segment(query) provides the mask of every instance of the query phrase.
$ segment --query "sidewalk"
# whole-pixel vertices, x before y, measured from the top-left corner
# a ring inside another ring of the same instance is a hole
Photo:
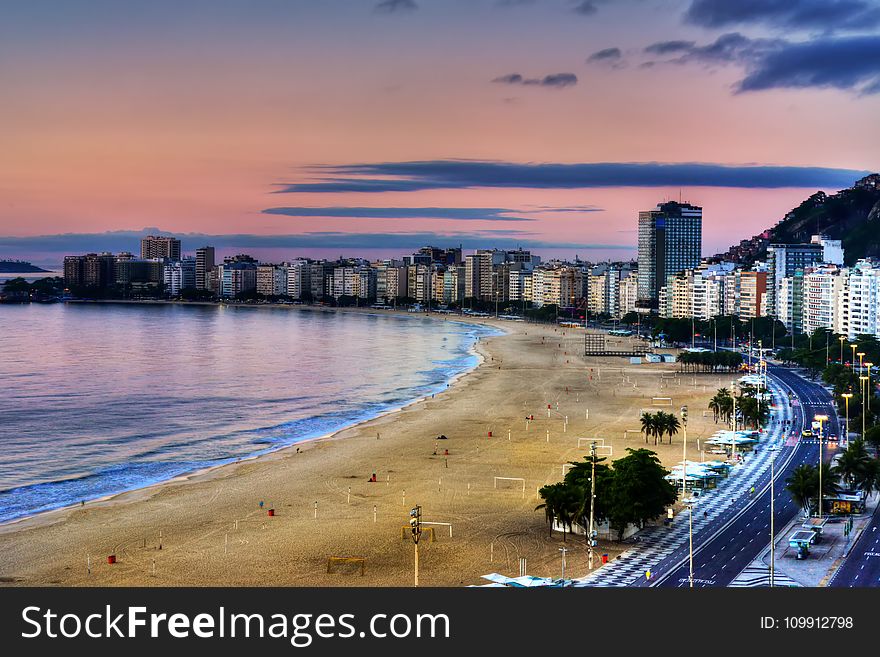
[[[826,586],[861,535],[862,531],[869,522],[880,498],[876,495],[867,503],[865,513],[854,517],[853,529],[849,536],[844,536],[844,518],[834,518],[837,522],[829,521],[825,526],[821,543],[817,543],[810,547],[810,555],[801,561],[796,558],[796,550],[788,546],[789,536],[803,523],[803,516],[799,516],[776,533],[776,545],[774,585],[780,586],[822,587]],[[769,586],[770,546],[731,583],[731,587],[746,587]]]

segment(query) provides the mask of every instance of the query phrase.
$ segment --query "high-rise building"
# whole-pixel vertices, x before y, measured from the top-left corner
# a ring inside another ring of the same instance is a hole
[[[493,292],[492,270],[493,264],[493,252],[489,250],[479,250],[475,253],[465,256],[465,297],[491,301]]]
[[[103,288],[113,285],[115,281],[116,261],[114,256],[110,253],[105,252],[100,254],[94,253],[75,256],[65,256],[64,261],[64,279],[66,287],[77,286],[83,286]]]
[[[849,270],[845,292],[847,300],[846,307],[846,321],[843,331],[851,341],[859,335],[871,335],[880,336],[880,267],[877,263],[866,260],[860,260]]]
[[[173,296],[178,296],[183,289],[190,289],[195,287],[196,269],[196,259],[192,257],[188,257],[178,261],[164,263],[163,270],[163,278],[165,286],[165,292]]]
[[[660,204],[653,210],[640,212],[638,223],[638,307],[649,310],[658,307],[660,289],[665,285],[668,277],[699,265],[701,256],[702,218],[702,207],[672,201]]]
[[[823,261],[823,246],[817,242],[808,244],[772,244],[767,247],[767,266],[768,270],[767,285],[767,311],[769,315],[781,318],[778,299],[780,295],[780,289],[783,280],[794,275],[796,271],[805,269]],[[790,307],[785,309],[788,313]]]
[[[736,296],[737,300],[736,315],[741,319],[750,319],[763,316],[766,310],[766,305],[764,301],[767,285],[767,272],[759,271],[750,271],[736,270]]]
[[[267,297],[275,297],[287,295],[288,284],[287,277],[288,270],[287,266],[272,264],[259,264],[257,267],[256,282],[256,290],[257,294]]]
[[[840,268],[835,265],[819,265],[804,272],[803,287],[803,331],[809,334],[820,328],[826,328],[837,333],[843,333],[842,328],[844,321],[841,311],[841,302],[845,279]]]
[[[219,296],[226,298],[233,298],[252,291],[256,291],[256,281],[257,267],[256,263],[242,259],[226,258],[223,264],[217,266],[218,276]]]
[[[167,259],[175,261],[180,260],[181,256],[181,243],[179,239],[169,236],[154,236],[150,235],[141,239],[141,259]]]
[[[209,277],[211,272],[215,265],[215,250],[213,246],[206,246],[197,249],[195,259],[195,285],[196,289],[203,290],[209,289],[210,285]]]

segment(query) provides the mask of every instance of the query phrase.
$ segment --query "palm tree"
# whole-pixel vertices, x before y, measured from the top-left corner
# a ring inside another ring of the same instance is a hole
[[[710,400],[708,404],[708,408],[713,411],[713,415],[715,423],[717,423],[721,414],[722,408],[722,400],[717,392]]]
[[[681,426],[679,419],[675,414],[667,413],[661,411],[661,443],[663,431],[669,435],[669,441],[672,445],[672,436],[677,434]]]
[[[863,478],[863,474],[870,460],[863,440],[858,439],[851,442],[847,448],[841,452],[838,458],[837,463],[833,470],[835,474],[840,476],[844,483],[850,487]]]
[[[880,459],[875,458],[868,460],[865,467],[859,476],[856,483],[865,496],[869,497],[880,490]]]
[[[786,481],[786,488],[791,495],[793,500],[802,508],[805,516],[809,514],[810,503],[813,496],[815,495],[817,487],[817,470],[813,465],[803,464],[796,467],[789,478]]]
[[[647,445],[649,436],[655,436],[655,446],[656,444],[656,433],[658,426],[656,415],[647,412],[643,412],[640,419],[641,425],[641,430],[645,435],[646,443]]]

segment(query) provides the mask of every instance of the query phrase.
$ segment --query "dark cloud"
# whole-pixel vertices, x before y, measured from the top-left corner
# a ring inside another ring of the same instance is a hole
[[[880,26],[880,5],[873,0],[693,0],[685,14],[685,21],[707,28],[725,28],[733,26],[758,24],[781,29],[796,29],[820,31],[849,30],[863,30]]]
[[[573,12],[583,15],[592,15],[597,13],[598,9],[595,4],[595,3],[589,0],[583,0],[573,7]]]
[[[622,53],[620,49],[616,47],[612,47],[597,51],[590,55],[587,60],[589,62],[616,62],[620,60],[622,56]]]
[[[688,45],[689,42],[664,42],[647,47],[645,51],[658,55],[666,43],[681,44],[672,49],[678,56],[666,61],[680,64],[695,63],[710,66],[737,65],[745,71],[745,76],[733,87],[736,92],[760,91],[775,88],[831,88],[850,91],[863,95],[880,94],[880,35],[850,37],[828,36],[800,42],[793,42],[782,39],[753,39],[735,32],[722,35],[707,45]]]
[[[409,11],[417,9],[418,6],[415,0],[383,0],[375,6],[375,11],[382,13],[392,13],[400,11]]]
[[[439,189],[490,188],[573,189],[604,187],[679,187],[776,188],[791,187],[837,189],[850,186],[855,180],[868,174],[864,171],[815,167],[768,166],[757,165],[739,166],[708,163],[636,163],[526,164],[492,161],[464,160],[435,160],[431,161],[390,162],[319,167],[313,170],[322,178],[313,182],[285,184],[276,193],[400,192]]]
[[[694,41],[672,40],[654,43],[644,48],[644,52],[657,55],[667,55],[690,51],[695,45]]]
[[[745,65],[758,60],[770,53],[777,50],[785,45],[785,41],[778,39],[752,39],[737,32],[720,35],[714,42],[701,46],[693,46],[682,51],[684,53],[676,61],[680,63],[695,62],[707,64],[741,64]]]
[[[461,244],[466,248],[486,247],[507,248],[525,247],[555,249],[584,249],[633,250],[632,245],[612,244],[557,242],[547,241],[533,233],[515,230],[487,230],[463,232],[414,231],[397,233],[357,233],[326,231],[279,235],[172,233],[182,239],[184,251],[189,252],[202,245],[209,244],[226,251],[245,251],[251,249],[346,249],[354,255],[360,250],[376,249],[408,251],[430,243],[439,246],[456,246]],[[141,236],[158,233],[170,234],[157,228],[146,228],[139,231],[116,231],[101,233],[73,233],[20,237],[0,237],[0,249],[17,257],[29,257],[37,253],[44,264],[55,263],[59,265],[64,255],[91,252],[136,251]]]
[[[526,78],[518,73],[513,73],[498,77],[492,80],[493,83],[498,83],[515,85],[536,86],[562,88],[576,85],[578,81],[577,76],[572,73],[565,73],[549,74],[542,78]]]
[[[307,218],[351,218],[374,219],[444,219],[464,221],[535,221],[535,219],[509,215],[521,211],[504,208],[459,208],[437,207],[275,207],[263,210],[262,213],[267,214]]]
[[[737,84],[737,92],[757,91],[778,88],[831,88],[855,91],[864,95],[880,93],[880,36],[818,39],[799,43],[789,43],[752,63],[747,69],[747,76]]]

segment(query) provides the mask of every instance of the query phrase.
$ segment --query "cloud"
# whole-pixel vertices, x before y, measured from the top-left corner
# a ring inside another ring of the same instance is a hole
[[[381,13],[392,13],[400,11],[411,11],[417,9],[418,7],[417,3],[413,0],[383,0],[375,6],[374,11]]]
[[[736,32],[721,35],[714,42],[701,46],[694,45],[680,52],[684,52],[676,62],[680,63],[697,62],[707,64],[747,64],[755,61],[784,46],[785,42],[779,39],[752,39]]]
[[[661,56],[666,55],[690,51],[695,45],[694,41],[672,40],[668,41],[663,41],[652,44],[644,48],[644,52]]]
[[[587,58],[587,62],[619,62],[622,56],[622,53],[620,49],[616,47],[609,48],[606,48],[593,53]]]
[[[394,192],[445,189],[490,188],[571,189],[619,187],[675,187],[782,188],[786,187],[836,189],[847,187],[869,172],[835,168],[759,165],[730,165],[710,163],[580,163],[570,164],[548,163],[519,163],[472,160],[433,160],[427,161],[387,162],[316,167],[312,171],[320,176],[316,181],[284,184],[275,193],[347,193]]]
[[[297,250],[320,249],[347,249],[351,253],[372,249],[408,251],[424,245],[478,247],[511,248],[522,247],[557,249],[578,249],[633,250],[634,246],[627,244],[580,243],[547,241],[534,233],[514,230],[495,230],[460,232],[415,231],[394,233],[360,233],[325,231],[278,235],[179,233],[172,233],[154,228],[146,228],[139,231],[115,231],[100,233],[73,233],[20,237],[0,237],[0,250],[21,257],[39,253],[46,265],[52,262],[59,264],[64,255],[91,252],[137,251],[140,238],[148,234],[173,234],[181,238],[184,252],[192,252],[195,248],[208,244],[227,252],[254,249],[286,249]]]
[[[597,13],[598,9],[595,4],[595,3],[589,0],[583,0],[571,9],[574,11],[574,12],[584,16],[588,15],[592,15]]]
[[[736,86],[736,92],[748,92],[779,88],[830,88],[855,91],[864,95],[880,93],[880,36],[817,39],[798,43],[787,43],[782,47],[766,54],[748,67],[746,76]]]
[[[793,42],[782,39],[753,39],[736,32],[721,35],[713,42],[701,46],[683,42],[662,42],[646,47],[645,51],[658,56],[664,50],[679,56],[665,61],[679,64],[696,63],[709,66],[737,65],[744,69],[744,76],[734,87],[735,93],[780,89],[829,88],[851,91],[863,95],[880,94],[880,35],[842,37],[828,36],[807,41]]]
[[[369,219],[443,219],[463,221],[535,221],[535,219],[510,215],[521,211],[503,208],[459,208],[437,207],[275,207],[262,210],[262,214],[280,215],[305,218],[346,218]]]
[[[863,30],[880,26],[880,6],[872,0],[693,0],[685,14],[685,21],[698,26],[717,29],[740,25],[764,25],[772,28],[821,31],[850,30]]]
[[[562,88],[576,85],[578,81],[577,75],[570,73],[559,73],[547,75],[542,78],[526,78],[518,73],[512,73],[495,78],[491,82],[498,83],[514,85],[535,86]]]

